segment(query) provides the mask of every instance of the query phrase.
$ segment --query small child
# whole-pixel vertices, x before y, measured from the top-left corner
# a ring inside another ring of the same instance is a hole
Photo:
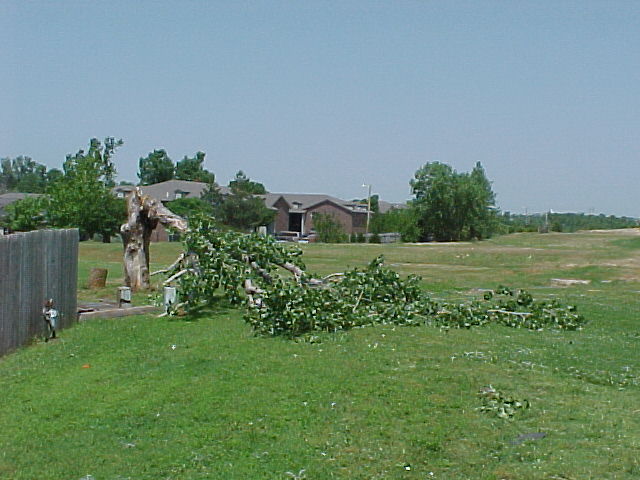
[[[43,310],[43,316],[44,320],[47,325],[47,337],[45,338],[45,342],[48,342],[49,339],[56,338],[56,331],[59,312],[54,308],[54,304],[53,299],[48,299],[45,303]]]

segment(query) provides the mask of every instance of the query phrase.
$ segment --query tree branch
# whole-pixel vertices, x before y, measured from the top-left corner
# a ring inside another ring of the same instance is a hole
[[[170,283],[188,272],[195,273],[195,271],[196,270],[188,268],[190,269],[184,269],[168,278],[163,283],[163,285],[167,285]]]
[[[492,313],[496,313],[512,315],[526,317],[533,315],[531,312],[518,312],[510,311],[499,309],[488,309],[487,312]]]
[[[299,284],[304,278],[307,283],[316,286],[323,285],[324,283],[323,281],[315,278],[306,278],[306,272],[302,269],[294,264],[290,262],[286,262],[281,264],[277,264],[277,265],[293,274],[298,282]]]
[[[179,264],[186,258],[186,254],[184,252],[179,255],[179,257],[171,265],[164,269],[160,270],[150,273],[150,277],[158,274],[166,273],[176,268],[178,264]]]

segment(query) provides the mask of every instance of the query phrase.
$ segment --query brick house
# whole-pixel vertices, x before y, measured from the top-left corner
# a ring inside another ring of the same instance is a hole
[[[268,232],[275,233],[283,231],[297,232],[303,235],[311,233],[314,229],[313,220],[315,214],[330,214],[340,223],[347,234],[365,233],[367,220],[367,206],[358,203],[345,201],[328,195],[316,194],[269,193],[261,196],[265,201],[266,206],[276,211],[274,222],[268,228]]]
[[[318,214],[330,214],[340,223],[347,234],[366,233],[367,207],[358,203],[345,201],[328,195],[315,194],[268,193],[258,196],[264,199],[266,206],[276,211],[275,218],[271,225],[267,226],[267,232],[274,233],[284,231],[297,232],[303,235],[311,233],[313,229],[313,215]],[[143,193],[166,203],[181,198],[200,198],[207,187],[207,183],[177,180],[170,180],[161,183],[140,187]],[[169,240],[169,234],[160,224],[152,234],[151,241],[156,242]],[[113,191],[116,196],[123,198],[137,187],[130,185],[115,186]],[[225,194],[230,193],[229,187],[220,186],[220,193]]]

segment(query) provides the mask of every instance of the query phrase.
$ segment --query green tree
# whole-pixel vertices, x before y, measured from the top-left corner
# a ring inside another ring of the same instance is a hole
[[[219,196],[219,200],[218,205],[214,204],[214,216],[220,222],[237,230],[246,231],[271,223],[276,213],[267,207],[262,199],[244,190],[244,183],[230,185],[231,190],[229,194]],[[215,197],[215,193],[211,194]]]
[[[366,206],[367,206],[370,200],[371,210],[374,214],[379,212],[379,194],[375,194],[370,197],[370,199],[366,198],[362,199],[356,199],[353,201]]]
[[[101,234],[104,242],[108,242],[111,236],[117,233],[121,224],[126,217],[126,209],[124,200],[116,198],[111,192],[116,171],[111,159],[117,148],[123,143],[110,137],[104,140],[104,146],[98,139],[91,139],[88,151],[80,150],[76,155],[68,155],[63,165],[64,175],[46,190],[50,197],[49,212],[49,221],[53,226],[65,228],[78,228],[82,239],[89,239],[95,234]]]
[[[457,201],[459,187],[455,173],[450,166],[437,162],[426,164],[418,170],[410,184],[415,198],[411,206],[416,210],[421,239],[426,240],[432,237],[438,240],[457,240],[461,229],[455,206]]]
[[[173,179],[175,174],[175,167],[173,162],[169,157],[164,149],[160,149],[149,153],[146,157],[141,157],[139,160],[139,169],[138,176],[140,180],[140,185],[150,185]]]
[[[201,199],[210,205],[214,209],[218,207],[222,202],[223,198],[219,186],[215,180],[213,175],[201,195]]]
[[[47,181],[47,186],[52,184],[62,177],[65,174],[59,169],[55,168],[47,171],[47,176],[46,183]],[[45,190],[46,192],[46,187]]]
[[[491,187],[491,183],[486,176],[485,171],[480,162],[477,162],[474,168],[468,176],[463,176],[463,181],[466,185],[469,208],[470,209],[467,213],[467,229],[464,236],[467,238],[474,238],[480,240],[490,237],[498,228],[497,210],[495,206],[495,195]]]
[[[263,184],[261,183],[250,180],[250,178],[246,176],[242,170],[241,170],[236,173],[235,179],[229,182],[229,187],[233,190],[242,191],[246,193],[258,195],[267,193]]]
[[[175,178],[179,180],[195,181],[209,183],[215,179],[214,174],[204,169],[205,152],[198,151],[193,158],[185,156],[181,161],[177,162],[175,170]]]
[[[397,208],[389,211],[383,214],[380,213],[374,214],[371,220],[371,231],[378,234],[383,233],[396,232],[401,234],[402,241],[407,242],[414,242],[419,240],[421,235],[418,223],[417,212],[415,208]]]
[[[203,199],[197,198],[180,198],[166,204],[167,208],[177,215],[187,219],[195,215],[199,215],[212,216],[214,210],[212,205]]]
[[[19,156],[13,159],[7,158],[2,159],[0,163],[1,167],[0,176],[0,191],[13,191],[27,193],[43,193],[49,180],[46,166],[36,162],[28,156]]]
[[[410,204],[416,215],[421,239],[425,240],[432,238],[439,241],[453,241],[486,238],[492,234],[497,224],[494,203],[494,196],[481,164],[477,163],[472,173],[458,173],[448,165],[438,162],[429,162],[419,169],[410,183],[416,199]]]
[[[13,231],[29,231],[39,229],[46,225],[46,215],[48,207],[48,198],[45,196],[37,196],[33,197],[27,197],[7,205],[5,208],[7,215],[4,223]]]
[[[13,172],[12,163],[10,158],[2,158],[0,161],[0,194],[8,191],[12,191],[15,184],[15,180]]]

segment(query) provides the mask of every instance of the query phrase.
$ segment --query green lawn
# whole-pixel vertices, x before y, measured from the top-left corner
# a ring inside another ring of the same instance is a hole
[[[493,326],[468,330],[443,330],[427,327],[370,327],[343,333],[321,335],[319,344],[254,337],[238,311],[223,309],[195,319],[170,319],[145,316],[93,321],[62,331],[59,341],[32,345],[0,360],[0,478],[13,479],[166,479],[473,479],[640,479],[640,319],[640,235],[636,232],[562,234],[518,234],[479,243],[448,245],[305,245],[305,261],[313,272],[328,273],[363,264],[381,252],[398,271],[423,275],[425,288],[438,298],[468,298],[500,283],[526,287],[536,296],[556,295],[577,305],[590,322],[580,332],[526,331]],[[121,282],[121,246],[90,243],[81,245],[80,284],[91,266],[105,266],[110,269],[109,287],[97,295],[110,295]],[[507,395],[531,402],[509,421],[481,408],[480,388],[490,385]],[[152,258],[156,267],[169,264],[178,253],[179,244],[154,245]],[[561,288],[552,286],[551,278],[592,280],[590,284]],[[81,289],[79,296],[89,299],[96,293]],[[528,438],[521,435],[543,432],[545,438]]]

